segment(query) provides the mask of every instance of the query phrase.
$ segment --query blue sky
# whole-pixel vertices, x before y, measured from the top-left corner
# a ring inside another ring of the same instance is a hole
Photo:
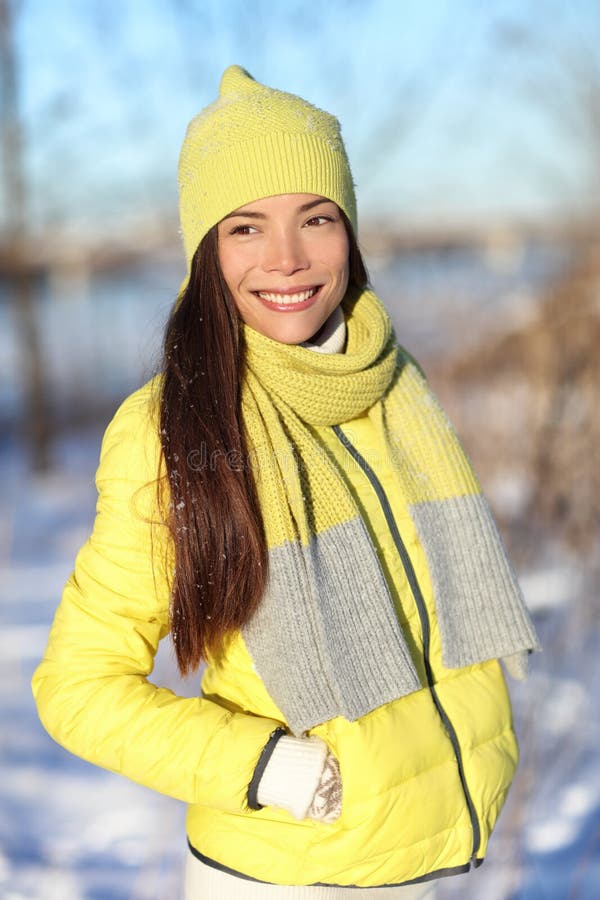
[[[258,80],[299,94],[339,116],[357,184],[361,219],[382,219],[400,225],[490,218],[537,218],[583,207],[593,174],[585,142],[559,106],[577,110],[577,80],[571,71],[573,58],[591,56],[600,36],[600,10],[593,0],[573,0],[568,6],[555,0],[526,4],[510,0],[330,0],[326,3],[223,0],[24,0],[15,4],[23,118],[25,122],[30,209],[36,228],[52,225],[101,230],[157,213],[176,216],[176,160],[187,121],[216,95],[222,70],[233,61],[245,66]]]

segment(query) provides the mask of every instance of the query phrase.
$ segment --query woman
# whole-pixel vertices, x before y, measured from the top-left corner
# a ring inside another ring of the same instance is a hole
[[[455,436],[411,357],[396,345],[387,314],[371,291],[356,243],[356,213],[352,179],[336,119],[295,96],[271,90],[234,65],[224,73],[218,100],[191,121],[179,164],[180,214],[189,273],[166,329],[164,372],[125,401],[106,431],[97,478],[100,499],[93,534],[78,556],[33,685],[42,722],[57,741],[89,760],[189,803],[186,897],[356,897],[356,888],[377,887],[376,897],[430,898],[437,878],[480,864],[518,760],[509,702],[498,658],[519,677],[537,640],[481,491]],[[182,673],[207,660],[200,699],[185,699],[147,682],[157,644],[170,630]]]

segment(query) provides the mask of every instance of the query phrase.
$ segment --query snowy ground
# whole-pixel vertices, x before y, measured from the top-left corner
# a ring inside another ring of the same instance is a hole
[[[29,685],[31,675],[44,650],[48,630],[62,586],[71,569],[75,551],[87,536],[94,510],[93,472],[96,464],[100,434],[90,433],[62,441],[55,450],[60,463],[50,477],[32,479],[16,447],[5,448],[0,458],[0,491],[2,499],[0,518],[0,592],[0,765],[3,775],[0,784],[0,896],[5,900],[165,900],[178,897],[181,861],[185,850],[183,805],[80,761],[59,747],[46,735],[37,719]],[[162,684],[176,685],[167,646],[157,660],[155,676]]]
[[[0,896],[5,900],[165,900],[178,897],[181,863],[185,850],[182,805],[77,760],[52,742],[37,720],[29,686],[31,674],[43,651],[49,624],[76,551],[91,525],[95,500],[92,477],[97,458],[100,432],[91,431],[63,438],[56,447],[56,468],[42,480],[31,477],[19,446],[0,445],[0,763]],[[549,548],[537,571],[524,573],[523,582],[544,639],[545,651],[534,658],[530,682],[514,691],[523,762],[484,867],[470,875],[445,880],[440,897],[467,900],[594,900],[600,897],[600,711],[597,695],[600,678],[600,624],[597,580],[558,548]],[[159,654],[154,680],[179,689],[167,646]],[[187,683],[180,688],[189,693],[195,686]]]

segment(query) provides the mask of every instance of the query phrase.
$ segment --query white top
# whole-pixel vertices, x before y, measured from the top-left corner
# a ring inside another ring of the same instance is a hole
[[[221,871],[205,864],[189,852],[186,865],[184,900],[435,900],[438,881],[431,881],[419,884],[394,887],[358,888],[303,886],[282,886],[246,880]]]
[[[346,326],[341,306],[337,306],[319,331],[316,336],[307,341],[303,342],[301,346],[316,352],[325,353],[339,353],[343,351],[346,338]]]

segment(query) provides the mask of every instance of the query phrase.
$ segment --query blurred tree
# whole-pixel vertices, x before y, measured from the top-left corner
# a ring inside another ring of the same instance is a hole
[[[588,216],[597,220],[600,215],[600,53],[600,3],[583,0],[568,4],[552,0],[545,0],[544,15],[536,15],[524,20],[518,13],[496,20],[494,32],[495,42],[506,74],[518,57],[517,76],[511,79],[519,101],[525,100],[531,117],[547,130],[548,140],[535,145],[537,152],[525,141],[520,149],[519,163],[542,188],[553,194],[560,192],[567,201],[562,215]]]
[[[18,69],[15,52],[14,21],[17,4],[6,0],[0,0],[0,136],[3,160],[3,189],[7,213],[7,233],[6,240],[15,317],[18,324],[21,355],[24,402],[24,424],[30,447],[33,467],[38,471],[48,469],[51,431],[45,387],[44,369],[36,311],[31,260],[29,256],[28,237],[27,189],[25,176],[23,131],[19,108]]]
[[[576,244],[570,265],[545,291],[535,312],[524,320],[510,320],[470,351],[440,362],[435,375],[445,401],[475,459],[476,465],[505,525],[514,557],[523,566],[538,562],[546,547],[567,548],[585,562],[600,585],[600,562],[597,551],[600,538],[600,468],[597,461],[600,438],[600,412],[596,398],[600,381],[600,306],[600,241],[584,234]],[[589,600],[598,607],[598,594]]]
[[[587,551],[598,572],[597,547],[600,534],[599,468],[597,447],[600,430],[600,412],[594,398],[599,382],[598,351],[600,336],[600,311],[597,303],[600,289],[600,88],[600,4],[579,2],[565,5],[554,0],[528,30],[510,28],[505,36],[528,54],[522,88],[557,137],[546,158],[534,161],[549,184],[560,182],[575,201],[564,216],[580,222],[571,241],[572,263],[562,279],[550,289],[536,321],[502,349],[521,357],[521,369],[535,389],[536,404],[531,422],[533,489],[525,516],[532,522],[542,522],[579,551]]]

